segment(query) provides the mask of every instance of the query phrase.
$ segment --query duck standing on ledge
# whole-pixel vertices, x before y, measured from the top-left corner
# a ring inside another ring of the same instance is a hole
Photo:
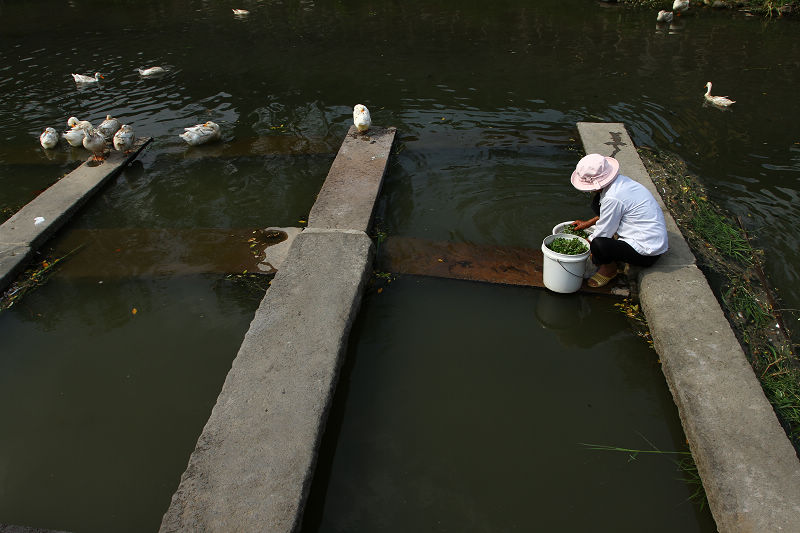
[[[369,111],[365,105],[359,104],[354,106],[353,115],[354,123],[359,133],[364,133],[370,128],[371,124],[371,117]]]
[[[58,135],[55,129],[51,127],[47,127],[44,131],[40,136],[40,143],[43,148],[47,149],[51,149],[55,147],[58,143]]]
[[[110,141],[121,126],[121,122],[117,119],[111,116],[112,115],[107,115],[106,119],[99,125],[97,129],[101,135],[105,138],[106,141]]]
[[[130,125],[124,124],[120,128],[114,135],[113,140],[113,145],[116,150],[126,153],[130,152],[133,146],[135,139],[135,135],[133,129]]]
[[[84,126],[83,128],[85,136],[82,142],[83,146],[93,154],[92,160],[97,161],[103,161],[106,144],[105,139],[102,134],[98,132],[98,130],[90,126]]]
[[[668,23],[672,22],[673,18],[673,12],[668,11],[664,10],[660,10],[657,16],[657,22],[662,23]]]
[[[705,95],[705,100],[717,106],[726,107],[731,105],[736,102],[732,100],[725,96],[712,96],[710,93],[713,84],[709,81],[706,85],[706,91]]]

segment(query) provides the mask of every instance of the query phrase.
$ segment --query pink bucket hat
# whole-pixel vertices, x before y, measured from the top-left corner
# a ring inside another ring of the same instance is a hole
[[[577,189],[583,191],[596,191],[601,189],[612,182],[617,176],[619,172],[619,162],[615,159],[611,157],[605,157],[599,154],[589,154],[580,160],[571,176],[571,183]]]

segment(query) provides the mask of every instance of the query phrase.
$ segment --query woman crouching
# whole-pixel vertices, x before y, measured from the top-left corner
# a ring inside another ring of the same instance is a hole
[[[664,215],[655,198],[644,186],[619,172],[619,163],[615,158],[590,153],[579,161],[571,177],[571,184],[580,191],[593,192],[592,208],[596,215],[588,220],[576,220],[572,225],[577,231],[594,225],[594,232],[589,236],[592,262],[598,267],[597,272],[592,275],[586,283],[591,287],[600,287],[605,285],[617,275],[619,262],[645,267],[651,266],[669,247]]]

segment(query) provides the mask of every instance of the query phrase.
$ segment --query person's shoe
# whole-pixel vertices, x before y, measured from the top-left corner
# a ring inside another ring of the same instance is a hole
[[[587,284],[588,286],[594,288],[598,288],[603,286],[607,284],[616,277],[616,273],[610,276],[605,276],[597,272],[588,279]]]

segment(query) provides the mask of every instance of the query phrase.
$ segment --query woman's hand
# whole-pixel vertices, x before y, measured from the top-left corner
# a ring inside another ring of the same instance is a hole
[[[600,219],[596,216],[586,221],[580,220],[575,220],[572,224],[573,229],[578,230],[582,230],[592,226]]]

